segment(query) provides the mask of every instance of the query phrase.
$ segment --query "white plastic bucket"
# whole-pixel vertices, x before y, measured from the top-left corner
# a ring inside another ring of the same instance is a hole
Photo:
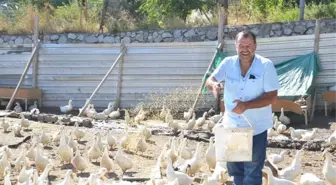
[[[248,162],[252,161],[253,139],[253,128],[251,124],[243,114],[242,115],[251,127],[239,128],[229,128],[225,123],[221,123],[223,120],[224,116],[221,118],[214,128],[215,140],[216,160],[220,162]]]

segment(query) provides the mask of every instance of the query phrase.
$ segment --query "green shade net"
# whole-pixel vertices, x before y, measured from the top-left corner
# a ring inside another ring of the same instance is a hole
[[[319,61],[318,56],[315,51],[305,55],[299,56],[295,58],[287,60],[275,65],[275,66],[279,80],[280,85],[280,89],[278,91],[278,97],[281,99],[285,99],[293,101],[299,97],[306,96],[311,94],[313,82],[317,74],[320,70],[319,65]],[[214,65],[210,69],[208,73],[204,75],[202,81],[206,79],[219,65],[228,54],[223,52],[217,52],[216,55]],[[203,92],[206,92],[206,87],[204,87]]]
[[[229,54],[225,52],[217,51],[215,56],[213,65],[212,65],[207,73],[203,76],[202,81],[202,82],[208,78],[217,67],[218,67],[225,57],[229,56]],[[203,93],[207,92],[206,91],[206,86],[204,86],[204,88],[202,90]]]

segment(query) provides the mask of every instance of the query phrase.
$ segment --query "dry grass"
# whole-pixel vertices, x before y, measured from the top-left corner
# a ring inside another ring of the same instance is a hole
[[[164,104],[166,108],[171,110],[172,115],[176,118],[180,118],[180,113],[186,111],[191,108],[197,96],[198,88],[192,87],[184,87],[182,88],[177,88],[173,90],[168,93],[156,92],[149,94],[146,99],[146,103],[142,102],[133,107],[130,111],[134,116],[140,109],[142,105],[145,109],[149,111],[149,117],[155,119],[159,119],[159,114]],[[200,106],[201,107],[207,103],[206,96],[202,93],[199,98],[198,103],[196,106],[196,112]]]
[[[38,11],[33,7],[28,5],[21,7],[10,14],[0,13],[0,32],[11,34],[23,34],[32,33],[34,23],[33,19],[36,14],[40,19],[39,26],[41,31],[45,33],[83,32],[92,33],[97,33],[101,17],[102,3],[96,3],[88,11],[88,16],[83,25],[80,25],[80,14],[79,7],[74,3],[54,8],[49,6],[43,8]],[[140,20],[132,16],[126,9],[107,16],[106,23],[104,31],[115,33],[134,30],[144,29],[172,28],[188,28],[214,25],[218,25],[218,10],[213,10],[207,13],[207,16],[196,12],[188,17],[186,22],[176,17],[171,18],[164,21],[160,20],[156,20],[150,23],[144,18]],[[297,21],[299,11],[298,7],[288,8],[274,8],[267,17],[261,17],[261,15],[247,7],[239,4],[230,4],[229,9],[228,25],[239,25],[288,21]],[[305,17],[310,20],[318,18],[335,18],[335,12],[336,2],[324,5],[307,5],[305,11]]]

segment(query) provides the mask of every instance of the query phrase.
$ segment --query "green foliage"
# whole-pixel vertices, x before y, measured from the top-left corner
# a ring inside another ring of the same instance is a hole
[[[281,22],[290,21],[294,21],[298,20],[299,15],[300,11],[298,7],[293,7],[295,8],[285,9],[280,9],[274,8],[271,12],[267,18],[267,21],[270,22]]]
[[[260,22],[267,20],[267,17],[275,11],[273,10],[277,10],[281,9],[282,10],[284,6],[284,0],[242,0],[242,4],[248,11],[249,12],[253,14],[255,19]]]
[[[306,15],[308,19],[313,19],[320,18],[318,19],[329,18],[336,18],[336,3],[325,4],[319,3],[321,4],[312,4],[308,5],[309,12],[308,10],[306,14]]]
[[[211,1],[201,0],[140,0],[144,3],[139,7],[139,11],[144,14],[147,15],[147,20],[150,22],[157,21],[159,25],[163,25],[165,21],[175,17],[182,19],[182,20],[186,22],[187,16],[191,14],[192,10],[197,10],[206,11],[208,10],[210,6],[214,6],[214,3],[211,3]]]
[[[120,10],[107,15],[105,22],[105,30],[114,33],[123,31],[165,28],[180,28],[213,25],[218,25],[218,11],[216,7],[217,0],[122,0]],[[39,26],[45,33],[66,32],[97,32],[100,24],[104,4],[104,0],[88,0],[89,7],[87,19],[81,27],[80,22],[80,9],[77,4],[70,0],[0,0],[0,3],[7,2],[7,7],[2,5],[0,15],[0,33],[20,34],[27,33],[32,33],[35,15],[39,16]],[[234,25],[274,22],[293,21],[297,21],[299,16],[299,8],[296,0],[241,0],[241,4],[229,4],[229,24]],[[336,0],[306,0],[305,14],[304,18],[308,20],[332,18],[336,18]],[[324,4],[312,2],[323,1]]]

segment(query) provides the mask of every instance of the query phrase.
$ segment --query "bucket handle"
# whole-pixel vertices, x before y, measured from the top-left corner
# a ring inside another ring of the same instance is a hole
[[[253,128],[252,124],[250,122],[243,113],[242,115],[241,113],[241,115],[247,122],[251,128]],[[224,117],[225,116],[222,116],[217,123],[220,123]]]

